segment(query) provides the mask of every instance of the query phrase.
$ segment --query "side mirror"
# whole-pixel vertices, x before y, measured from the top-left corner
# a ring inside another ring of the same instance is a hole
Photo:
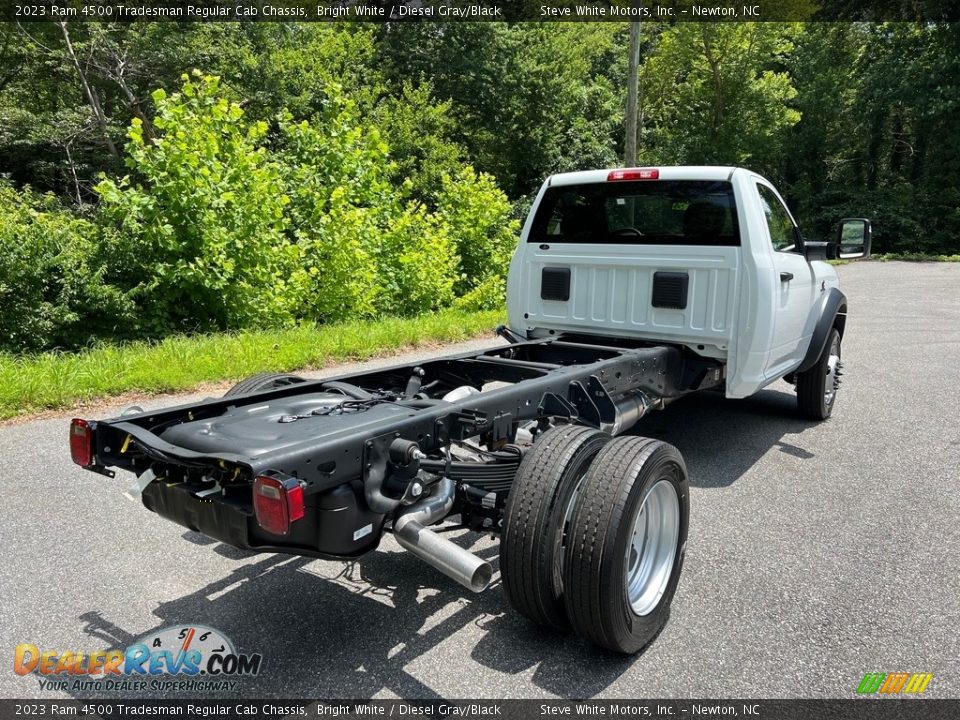
[[[856,259],[870,256],[872,237],[872,229],[870,221],[864,218],[846,218],[840,221],[836,242],[836,251],[835,256],[840,259]]]
[[[813,261],[818,260],[822,261],[830,259],[832,244],[824,241],[805,241],[803,245],[805,258],[809,261]]]

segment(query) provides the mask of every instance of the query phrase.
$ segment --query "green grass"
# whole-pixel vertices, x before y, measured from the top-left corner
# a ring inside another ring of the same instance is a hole
[[[344,360],[364,359],[427,344],[460,341],[487,333],[504,320],[502,310],[471,313],[448,311],[415,318],[360,321],[324,326],[305,326],[282,330],[171,337],[155,343],[140,342],[98,346],[75,353],[53,352],[21,357],[0,354],[0,419],[51,409],[65,409],[84,402],[133,391],[153,393],[188,390],[205,383],[240,379],[262,371],[291,371],[317,368]]]
[[[887,261],[931,262],[960,262],[960,254],[944,255],[936,255],[912,252],[910,253],[891,253],[875,255],[871,258],[882,262]]]

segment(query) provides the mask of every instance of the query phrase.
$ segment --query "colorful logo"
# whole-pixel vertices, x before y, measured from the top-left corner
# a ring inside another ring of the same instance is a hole
[[[857,694],[905,694],[918,695],[923,693],[933,678],[933,673],[866,673],[856,690]]]
[[[169,627],[143,636],[124,649],[91,651],[73,651],[41,650],[36,644],[26,643],[17,645],[14,655],[14,673],[22,676],[34,674],[51,678],[75,678],[80,675],[93,679],[104,679],[113,677],[206,676],[213,678],[258,675],[263,658],[259,653],[252,654],[238,653],[231,641],[216,629],[200,625],[184,627]]]

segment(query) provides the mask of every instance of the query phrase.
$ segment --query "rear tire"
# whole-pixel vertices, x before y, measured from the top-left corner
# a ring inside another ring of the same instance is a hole
[[[834,407],[842,373],[841,350],[841,342],[838,330],[834,327],[828,336],[824,349],[814,366],[804,372],[797,374],[796,383],[798,406],[801,414],[808,419],[819,421],[827,419],[831,414]]]
[[[592,428],[573,425],[564,425],[546,431],[525,455],[519,467],[507,501],[500,547],[501,576],[508,601],[519,612],[537,624],[563,629],[569,628],[563,601],[563,539],[576,491],[595,456],[611,440],[608,435]]]
[[[683,565],[689,518],[689,494],[686,466],[677,448],[661,441],[638,437],[619,437],[608,444],[596,457],[587,474],[570,525],[564,572],[564,600],[568,618],[576,632],[600,646],[626,655],[638,652],[656,638],[666,623]]]
[[[229,397],[256,392],[264,391],[295,384],[305,382],[304,378],[292,374],[274,373],[261,373],[250,377],[236,384],[225,393],[223,397]]]

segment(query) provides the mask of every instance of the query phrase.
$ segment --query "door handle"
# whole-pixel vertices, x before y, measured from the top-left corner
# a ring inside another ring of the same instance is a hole
[[[794,277],[793,273],[789,272],[780,272],[780,282],[787,282],[791,281]]]

